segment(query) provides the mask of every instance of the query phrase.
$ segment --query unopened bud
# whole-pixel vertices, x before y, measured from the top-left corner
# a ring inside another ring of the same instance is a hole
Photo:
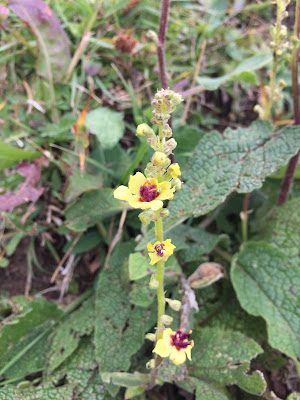
[[[154,165],[157,166],[163,166],[165,163],[166,159],[166,155],[163,153],[158,151],[154,153],[151,160]]]
[[[280,79],[278,84],[279,88],[285,88],[287,85],[286,81],[282,79]]]
[[[155,361],[156,360],[152,359],[150,360],[146,363],[146,367],[147,369],[151,369],[155,368]]]
[[[164,147],[164,152],[166,155],[170,155],[175,148],[176,148],[177,144],[177,143],[174,138],[169,139],[165,144]]]
[[[152,30],[149,30],[146,34],[146,36],[150,39],[156,44],[158,44],[158,36],[156,32]]]
[[[148,124],[144,123],[139,125],[138,126],[136,131],[137,135],[137,136],[144,137],[155,134],[153,130]]]
[[[145,335],[145,339],[149,340],[153,342],[157,341],[156,340],[156,335],[153,333],[148,333]]]
[[[261,106],[257,104],[257,105],[254,106],[253,111],[257,113],[258,113],[259,117],[262,118],[264,114],[264,111]]]
[[[158,283],[156,275],[152,275],[150,279],[149,286],[150,289],[157,289],[159,286],[159,281]]]
[[[162,210],[161,208],[160,214],[159,214],[162,219],[163,219],[169,216],[170,213],[168,209],[163,208]]]
[[[151,222],[155,220],[155,216],[153,211],[151,210],[147,210],[149,211],[145,211],[139,214],[139,218],[142,223],[142,224],[147,225]]]
[[[172,317],[165,314],[161,316],[161,321],[162,321],[164,325],[171,325],[173,321],[173,318]]]
[[[176,311],[179,311],[181,307],[181,302],[178,300],[168,299],[166,298],[165,300],[172,309]]]
[[[174,179],[172,179],[171,182],[172,187],[175,187],[176,192],[177,191],[181,189],[182,187],[182,183],[180,179],[178,178]]]

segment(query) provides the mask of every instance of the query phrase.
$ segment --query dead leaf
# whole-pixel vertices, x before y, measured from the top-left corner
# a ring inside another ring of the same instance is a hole
[[[224,267],[220,264],[212,262],[207,262],[200,265],[195,271],[188,279],[188,283],[190,284],[191,288],[196,289],[205,287],[210,285],[220,279],[224,277]]]

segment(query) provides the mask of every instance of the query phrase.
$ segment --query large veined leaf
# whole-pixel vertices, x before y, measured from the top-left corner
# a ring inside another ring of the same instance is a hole
[[[300,271],[298,266],[290,266],[288,257],[282,251],[275,247],[264,242],[250,243],[246,244],[242,251],[234,257],[231,270],[231,279],[241,305],[249,313],[256,316],[261,316],[266,320],[269,340],[271,346],[292,357],[297,357],[300,353],[300,311],[299,304],[300,282]]]
[[[23,388],[10,385],[0,389],[0,398],[7,400],[63,400],[72,399],[73,386],[67,386],[55,387],[50,381],[44,384],[37,387],[33,385],[28,386]]]
[[[247,375],[250,365],[250,361],[263,351],[261,348],[254,340],[250,339],[239,332],[217,328],[212,328],[204,327],[196,330],[193,334],[195,345],[192,356],[192,366],[188,365],[189,375],[195,377],[201,381],[201,386],[205,393],[210,394],[210,390],[218,400],[224,399],[226,394],[224,387],[225,385],[236,384],[247,392],[259,395],[265,390],[266,384],[262,375],[257,370],[251,374]],[[210,397],[201,397],[199,392],[198,398],[208,400]]]
[[[295,198],[288,201],[279,207],[274,207],[264,222],[263,229],[257,237],[267,242],[275,245],[283,251],[288,257],[289,264],[295,265],[299,265],[300,261],[299,257],[300,251],[300,198]]]
[[[69,42],[66,34],[61,26],[60,22],[49,6],[43,0],[9,0],[9,6],[18,16],[22,21],[26,23],[33,32],[37,40],[39,48],[39,54],[37,62],[37,72],[44,77],[46,77],[50,80],[61,81],[65,75],[70,62],[70,53]]]
[[[94,328],[94,296],[90,299],[86,300],[80,308],[74,312],[65,320],[62,323],[55,332],[48,357],[48,368],[51,372],[61,364],[75,351],[79,344],[80,338],[82,336],[91,334]]]
[[[247,128],[239,128],[235,130],[228,128],[222,135],[215,131],[206,134],[199,142],[190,163],[184,170],[185,183],[182,190],[176,193],[169,206],[170,216],[164,223],[164,232],[166,233],[192,215],[196,217],[207,214],[218,206],[233,192],[245,193],[250,192],[261,187],[266,177],[276,171],[280,166],[285,165],[300,147],[300,128],[295,126],[286,127],[279,132],[274,134],[272,125],[268,122],[256,121]],[[149,241],[153,241],[156,235],[153,228],[139,246],[138,249],[144,248]]]

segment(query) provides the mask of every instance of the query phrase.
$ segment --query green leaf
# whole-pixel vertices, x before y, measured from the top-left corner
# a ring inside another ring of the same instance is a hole
[[[300,400],[300,393],[296,392],[291,393],[289,396],[288,396],[286,400]]]
[[[183,189],[175,196],[170,205],[170,212],[179,219],[191,215],[198,216],[206,214],[222,203],[231,192],[235,191],[246,193],[261,187],[264,179],[282,165],[286,164],[291,157],[295,154],[300,146],[300,127],[286,127],[277,134],[273,134],[272,127],[268,122],[256,121],[250,127],[234,130],[227,128],[222,136],[217,132],[211,132],[200,140],[190,164],[184,175],[186,182]]]
[[[124,129],[123,114],[106,107],[100,107],[88,113],[85,120],[85,126],[91,133],[95,134],[104,149],[110,149],[114,147],[119,141],[123,135]]]
[[[85,231],[89,227],[94,225],[107,217],[109,217],[124,209],[124,204],[113,197],[113,189],[104,188],[100,190],[86,193],[77,201],[68,207],[65,213],[67,221],[66,220],[66,225],[69,229],[77,231]]]
[[[299,265],[300,243],[300,210],[299,206],[300,202],[300,198],[295,198],[288,201],[279,207],[274,207],[269,214],[266,219],[263,220],[263,229],[256,238],[260,239],[275,245],[283,251],[288,257],[288,263],[292,265]]]
[[[256,243],[247,243],[241,252],[234,257],[231,270],[231,279],[241,305],[249,313],[256,316],[262,316],[267,322],[268,335],[271,346],[292,357],[297,357],[300,353],[300,336],[299,329],[300,323],[299,298],[297,294],[300,290],[300,272],[298,267],[293,266],[289,266],[289,261],[287,256],[275,247],[263,242]]]
[[[65,199],[68,203],[73,200],[83,193],[92,190],[100,189],[102,186],[102,177],[99,173],[96,175],[92,175],[85,170],[81,175],[80,169],[76,168],[72,173],[69,178],[68,184],[65,193]]]
[[[109,267],[101,272],[99,278],[97,286],[95,310],[95,339],[96,357],[101,373],[108,372],[122,371],[126,372],[129,368],[131,363],[131,358],[140,348],[144,342],[144,334],[151,328],[155,321],[155,316],[153,312],[139,307],[135,307],[128,302],[129,290],[130,288],[127,282],[123,281],[122,265],[132,250],[132,244],[118,247],[115,251],[114,257],[111,258]],[[117,391],[110,386],[111,395]],[[127,249],[130,251],[123,251]]]
[[[74,312],[65,320],[61,324],[56,330],[52,342],[51,348],[48,356],[49,362],[48,368],[51,372],[60,365],[77,349],[81,337],[85,335],[90,335],[94,328],[94,296],[84,302],[80,308]]]
[[[140,253],[131,253],[129,257],[129,276],[130,280],[138,280],[150,274],[155,272],[155,268],[149,264],[149,258],[145,256]]]
[[[229,394],[226,388],[220,387],[216,384],[202,381],[198,379],[192,377],[188,377],[183,381],[177,381],[176,384],[180,387],[191,393],[195,393],[195,400],[229,400],[230,398]]]
[[[7,400],[63,400],[72,399],[73,387],[69,386],[55,387],[50,381],[45,384],[41,385],[37,387],[33,385],[29,384],[25,387],[21,387],[7,386],[0,389],[0,398]]]
[[[0,144],[0,170],[2,170],[11,166],[17,162],[23,160],[33,159],[38,157],[42,154],[38,152],[33,153],[11,146],[6,143],[2,142]]]
[[[43,297],[37,301],[31,302],[26,306],[23,314],[18,315],[2,328],[0,339],[0,362],[1,374],[4,373],[6,379],[22,379],[27,375],[43,369],[46,359],[46,355],[50,345],[48,338],[52,324],[51,320],[59,318],[62,314],[62,311],[58,309],[55,303],[48,303]]]
[[[193,338],[195,345],[192,355],[192,365],[189,369],[190,375],[196,377],[201,381],[213,388],[221,388],[226,385],[237,384],[245,390],[251,393],[259,395],[265,390],[266,385],[263,376],[257,372],[251,375],[246,374],[250,366],[250,361],[263,351],[261,348],[254,340],[250,339],[239,332],[215,328],[204,327],[196,330],[193,334]]]
[[[199,84],[204,86],[206,90],[210,90],[214,91],[227,82],[234,80],[240,80],[256,85],[257,83],[257,78],[253,71],[255,71],[269,64],[272,60],[272,56],[270,51],[257,54],[243,61],[231,72],[227,74],[216,78],[204,77],[199,76],[197,80]]]
[[[148,374],[144,374],[137,372],[133,373],[119,372],[115,372],[111,373],[103,373],[101,374],[102,378],[105,383],[112,383],[118,386],[126,387],[126,388],[130,387],[145,386],[149,383],[149,376]]]
[[[9,6],[33,32],[37,40],[39,48],[39,54],[37,62],[37,70],[40,75],[49,79],[53,77],[55,81],[61,81],[65,75],[71,60],[69,42],[66,34],[56,16],[47,4],[41,0],[9,0]]]

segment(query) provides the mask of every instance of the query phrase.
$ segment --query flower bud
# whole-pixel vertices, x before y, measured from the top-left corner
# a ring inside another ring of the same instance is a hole
[[[261,117],[262,119],[264,112],[263,108],[259,105],[258,104],[254,106],[253,111],[257,113],[258,113],[260,119]]]
[[[174,138],[169,139],[165,144],[164,147],[164,152],[166,155],[170,155],[175,148],[176,148],[177,144],[177,143]]]
[[[156,360],[152,359],[150,360],[146,363],[146,367],[147,369],[151,369],[155,368],[155,361]]]
[[[139,214],[139,218],[143,225],[148,225],[150,222],[155,221],[155,216],[153,211],[151,210],[147,210],[149,211],[145,211]]]
[[[163,219],[169,216],[170,213],[168,209],[163,208],[162,210],[161,208],[160,214],[159,214],[162,219]]]
[[[149,286],[150,289],[157,289],[159,286],[159,281],[158,283],[156,275],[152,275],[150,279]]]
[[[181,189],[182,187],[182,183],[180,179],[178,178],[174,179],[172,179],[171,182],[172,187],[176,187],[175,188],[176,191]]]
[[[154,165],[157,166],[163,166],[165,163],[166,159],[166,155],[163,153],[158,151],[154,153],[151,160]]]
[[[180,168],[178,163],[173,163],[175,164],[171,164],[167,171],[170,176],[175,179],[179,176],[181,175],[181,173]]]
[[[136,131],[137,135],[137,136],[144,137],[146,137],[153,134],[155,135],[154,131],[153,130],[148,124],[144,123],[139,125],[138,126]]]
[[[181,307],[181,302],[177,300],[169,299],[166,298],[165,300],[172,309],[176,311],[179,311]]]
[[[173,321],[173,318],[172,317],[165,314],[161,316],[161,321],[162,321],[164,325],[171,325]]]
[[[148,333],[145,335],[145,339],[149,340],[153,342],[157,341],[156,340],[156,335],[153,333]]]

